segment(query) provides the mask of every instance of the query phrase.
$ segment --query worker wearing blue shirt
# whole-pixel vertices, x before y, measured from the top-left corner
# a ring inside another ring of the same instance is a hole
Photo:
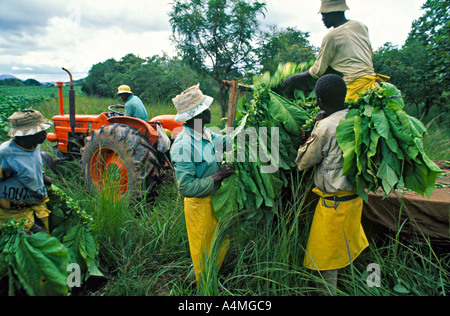
[[[46,185],[51,184],[51,179],[44,175],[43,163],[40,152],[40,146],[46,139],[46,129],[50,128],[52,122],[44,118],[40,112],[31,109],[17,112],[10,117],[11,129],[9,133],[12,139],[3,143],[0,147],[0,221],[3,222],[13,219],[18,222],[25,218],[25,230],[37,231],[44,230],[48,232],[48,217],[50,213],[46,206],[48,199]]]
[[[125,108],[125,116],[133,117],[138,118],[148,123],[148,114],[146,109],[140,98],[134,95],[131,91],[130,87],[126,85],[121,85],[118,89],[118,96],[121,97],[124,102],[126,102],[125,106],[116,106],[119,107]]]
[[[212,203],[212,195],[220,186],[222,180],[233,175],[235,170],[229,165],[221,166],[221,154],[227,138],[211,132],[205,125],[211,123],[211,114],[210,107],[213,101],[212,97],[203,95],[197,84],[174,98],[173,102],[177,110],[176,122],[184,122],[183,131],[176,139],[171,149],[171,156],[175,171],[176,178],[179,191],[184,197],[184,210],[190,250],[197,283],[202,275],[205,252],[208,255],[217,231],[218,221]],[[228,249],[227,240],[219,249],[217,266],[220,267]]]

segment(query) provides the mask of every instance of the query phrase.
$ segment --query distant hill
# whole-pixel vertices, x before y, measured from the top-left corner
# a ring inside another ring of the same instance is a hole
[[[0,76],[0,80],[11,79],[15,79],[22,80],[12,75],[8,74],[3,74],[1,75]]]
[[[12,75],[0,75],[0,85],[3,86],[38,86],[42,85],[40,82],[34,79],[30,79],[22,80]]]

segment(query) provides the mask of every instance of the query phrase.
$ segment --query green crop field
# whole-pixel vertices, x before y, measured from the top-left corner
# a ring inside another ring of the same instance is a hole
[[[280,199],[274,204],[272,217],[268,217],[261,211],[249,221],[245,214],[225,220],[220,229],[220,236],[227,236],[231,239],[230,248],[222,268],[218,274],[211,273],[211,279],[197,285],[186,277],[192,269],[183,210],[183,200],[173,180],[168,180],[159,186],[157,198],[150,203],[146,201],[132,203],[128,200],[113,201],[101,193],[93,195],[87,193],[80,178],[80,168],[77,160],[58,166],[58,173],[46,169],[46,173],[54,179],[54,183],[76,202],[93,218],[91,227],[98,244],[99,269],[103,272],[104,278],[89,280],[89,287],[72,293],[86,295],[127,295],[131,296],[152,295],[190,296],[201,295],[239,296],[316,295],[312,282],[323,282],[321,275],[303,268],[303,258],[314,208],[304,200],[312,185],[312,178],[306,173],[294,172],[284,195],[292,199]],[[340,271],[337,294],[343,296],[372,295],[376,296],[413,295],[448,295],[450,291],[450,255],[435,248],[429,244],[403,240],[399,232],[384,238],[369,235],[370,245],[354,263]],[[48,118],[58,113],[58,102],[51,97],[53,92],[57,97],[57,90],[53,87],[23,88],[0,88],[2,106],[10,113],[23,108],[32,107],[40,111]],[[76,100],[78,114],[94,114],[106,111],[108,106],[122,100],[87,97],[78,90]],[[427,149],[434,159],[449,160],[448,151],[449,136],[434,127],[428,138]],[[370,272],[366,268],[373,263],[381,266],[381,287],[368,287],[367,282]],[[175,114],[173,104],[146,104],[150,117],[162,114]],[[216,127],[222,124],[219,106],[213,105],[213,120]],[[41,149],[51,153],[51,145],[47,141]],[[214,270],[215,262],[206,262],[207,270]],[[64,105],[67,111],[67,96]]]
[[[0,140],[4,141],[9,128],[7,120],[9,116],[13,114],[14,112],[28,108],[44,102],[54,103],[56,109],[57,107],[56,102],[58,94],[58,89],[54,86],[42,86],[18,87],[0,86],[0,108],[2,109],[0,113]],[[68,91],[69,87],[64,87],[63,91],[66,97],[68,97]]]

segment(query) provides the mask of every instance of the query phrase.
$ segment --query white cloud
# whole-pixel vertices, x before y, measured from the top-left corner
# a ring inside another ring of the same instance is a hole
[[[357,20],[367,25],[369,29],[373,50],[377,49],[387,42],[391,42],[399,46],[403,45],[409,33],[413,21],[424,14],[420,9],[426,0],[379,0],[375,1],[369,0],[346,0],[350,10],[346,12],[346,18]],[[320,7],[320,0],[313,1],[307,0],[283,0],[275,1],[267,0],[267,6],[268,10],[265,22],[271,24],[277,24],[281,27],[295,27],[300,30],[310,33],[310,40],[312,44],[319,47],[323,38],[328,31],[322,23],[320,14],[318,14]]]

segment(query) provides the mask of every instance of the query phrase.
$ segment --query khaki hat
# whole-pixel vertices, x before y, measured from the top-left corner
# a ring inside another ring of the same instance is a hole
[[[29,136],[34,135],[42,131],[46,130],[52,126],[52,121],[47,119],[38,111],[31,109],[16,112],[8,118],[11,125],[11,128],[9,132],[9,137],[24,136]]]
[[[350,10],[346,3],[346,0],[321,0],[322,2],[321,7],[319,13],[342,12],[340,11],[343,11]]]
[[[210,107],[214,99],[211,97],[205,96],[199,88],[200,83],[189,88],[174,98],[172,100],[178,112],[175,119],[176,122],[184,122],[190,120]]]
[[[131,88],[129,86],[125,85],[122,85],[118,87],[118,91],[117,95],[124,94],[124,93],[128,94],[132,94]]]

